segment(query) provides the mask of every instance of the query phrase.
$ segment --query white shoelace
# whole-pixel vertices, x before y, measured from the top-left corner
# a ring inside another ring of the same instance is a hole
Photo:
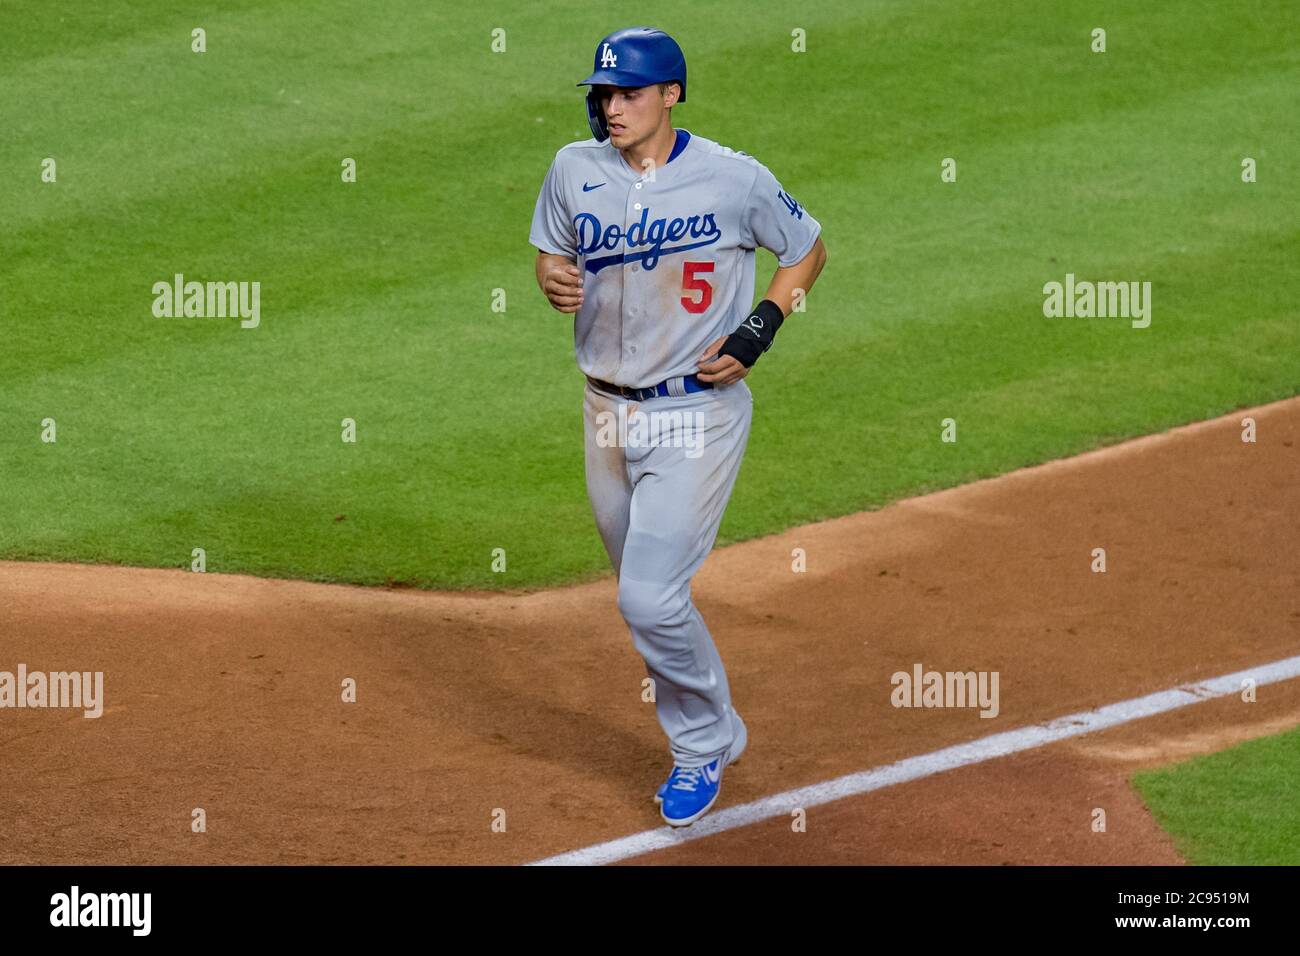
[[[678,768],[676,781],[674,783],[672,788],[682,790],[691,791],[695,790],[701,776],[704,768],[701,767],[697,768]]]

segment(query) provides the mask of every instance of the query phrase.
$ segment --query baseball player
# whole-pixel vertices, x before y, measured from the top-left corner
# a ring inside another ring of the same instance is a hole
[[[584,414],[586,484],[595,521],[618,580],[618,605],[654,685],[657,718],[668,739],[674,768],[655,796],[666,823],[687,826],[707,813],[718,797],[723,769],[737,760],[747,745],[747,728],[732,703],[728,678],[711,636],[691,598],[690,581],[711,550],[744,454],[751,421],[752,395],[743,379],[774,338],[798,295],[809,291],[827,259],[818,224],[758,160],[672,125],[671,110],[686,99],[687,77],[683,51],[671,37],[656,28],[634,27],[610,34],[598,46],[586,100],[592,138],[559,148],[541,187],[530,229],[539,286],[556,311],[574,314],[575,353],[585,377]],[[779,264],[762,300],[754,307],[756,247],[772,250]]]

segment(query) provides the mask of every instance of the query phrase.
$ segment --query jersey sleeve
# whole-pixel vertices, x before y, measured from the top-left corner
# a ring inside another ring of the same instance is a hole
[[[790,266],[802,260],[813,247],[821,231],[820,223],[787,193],[769,170],[755,160],[758,171],[749,193],[741,219],[742,243],[747,248],[760,246],[774,252],[781,267]]]
[[[560,157],[557,155],[546,175],[536,203],[530,233],[530,243],[545,253],[564,255],[576,259],[577,239],[565,201],[560,170]]]

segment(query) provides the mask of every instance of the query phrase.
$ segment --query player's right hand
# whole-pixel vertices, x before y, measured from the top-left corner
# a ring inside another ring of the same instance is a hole
[[[583,303],[582,277],[577,267],[571,264],[555,265],[545,273],[543,283],[543,292],[556,310],[563,313],[575,313]]]

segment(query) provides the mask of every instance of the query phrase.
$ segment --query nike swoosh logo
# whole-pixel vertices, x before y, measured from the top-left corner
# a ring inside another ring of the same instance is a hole
[[[708,766],[703,767],[704,775],[710,783],[716,783],[720,778],[720,774],[716,769],[712,769]]]
[[[584,180],[583,189],[584,192],[588,192],[598,188],[608,183],[607,182],[603,182],[594,186],[588,185]]]

